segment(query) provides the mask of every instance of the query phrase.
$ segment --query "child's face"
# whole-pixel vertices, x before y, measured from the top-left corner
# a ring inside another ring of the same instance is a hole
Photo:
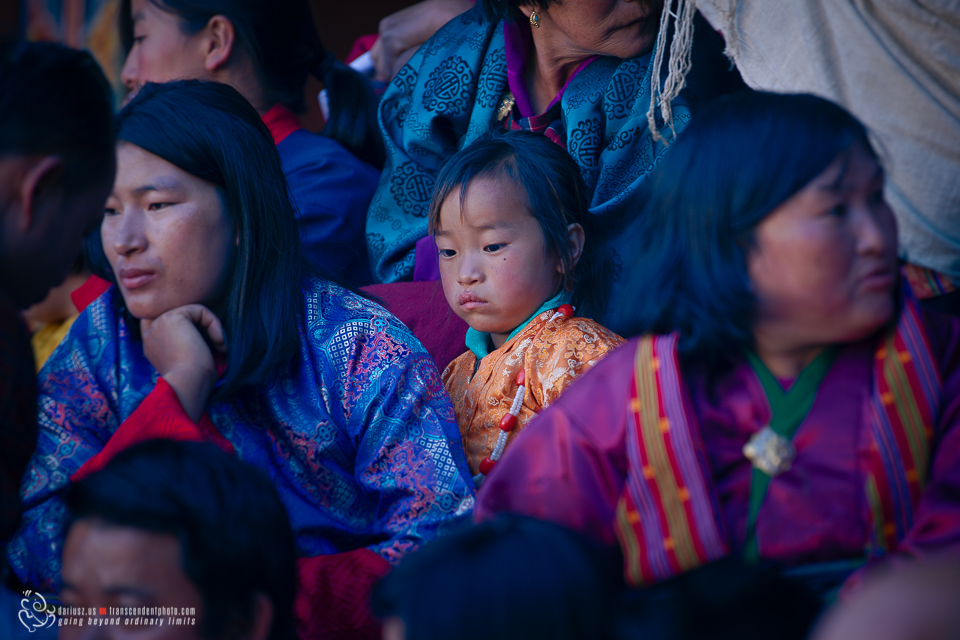
[[[448,195],[442,204],[436,238],[439,253],[440,271],[445,297],[455,313],[477,331],[490,333],[495,347],[499,348],[511,331],[525,321],[547,300],[555,295],[561,283],[561,266],[558,258],[548,255],[543,233],[537,220],[529,213],[524,192],[510,179],[480,178],[468,183],[461,213],[459,188]]]

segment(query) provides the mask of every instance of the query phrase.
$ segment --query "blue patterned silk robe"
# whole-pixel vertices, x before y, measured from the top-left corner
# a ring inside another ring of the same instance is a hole
[[[473,490],[454,413],[433,360],[403,324],[378,305],[326,281],[314,281],[305,292],[305,311],[300,358],[274,381],[229,401],[209,403],[206,412],[240,458],[266,471],[273,480],[291,518],[299,555],[309,557],[366,547],[392,563],[411,550],[468,519],[474,503]],[[24,582],[38,588],[59,589],[62,527],[66,515],[61,493],[80,466],[103,448],[111,435],[153,389],[158,379],[122,309],[122,297],[114,286],[84,311],[39,375],[39,442],[22,485],[24,521],[6,549],[11,566]]]

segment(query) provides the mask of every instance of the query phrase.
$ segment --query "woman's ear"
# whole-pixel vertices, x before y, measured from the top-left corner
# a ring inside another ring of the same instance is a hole
[[[229,60],[236,42],[236,32],[233,24],[226,16],[218,14],[210,18],[204,30],[204,68],[212,74],[218,70]]]
[[[50,155],[34,161],[27,161],[20,185],[19,193],[20,201],[20,215],[16,222],[16,228],[23,235],[39,222],[38,218],[45,213],[51,203],[55,204],[53,213],[57,212],[63,197],[63,182],[64,162],[60,156]]]
[[[570,262],[571,268],[577,264],[582,254],[585,241],[585,233],[583,227],[578,223],[572,223],[568,225],[568,233],[567,242],[569,250]],[[558,269],[561,273],[565,273],[565,268],[563,264],[559,264]]]

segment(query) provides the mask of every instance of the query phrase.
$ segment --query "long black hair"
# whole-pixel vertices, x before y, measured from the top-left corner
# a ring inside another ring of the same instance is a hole
[[[117,140],[133,144],[214,185],[220,190],[224,206],[239,241],[227,285],[225,317],[221,317],[228,339],[227,374],[214,393],[219,401],[231,396],[244,387],[266,382],[295,360],[301,345],[299,330],[305,312],[301,287],[307,278],[319,274],[304,258],[298,227],[276,147],[269,132],[254,108],[233,88],[225,84],[190,80],[163,84],[148,83],[117,116]],[[86,243],[92,265],[99,265],[98,275],[112,279],[99,237]]]
[[[178,16],[184,33],[193,34],[203,29],[214,15],[223,15],[233,24],[239,44],[250,57],[267,98],[274,103],[280,102],[298,113],[305,109],[303,93],[308,74],[317,77],[328,88],[329,104],[329,118],[322,133],[338,142],[359,158],[379,169],[384,164],[384,149],[376,115],[377,99],[366,79],[349,67],[339,62],[323,47],[315,28],[307,0],[150,0],[159,9]],[[120,0],[120,35],[125,50],[129,51],[133,43],[133,27],[131,0]]]
[[[576,164],[567,152],[544,136],[525,131],[513,131],[503,134],[491,134],[471,144],[446,160],[439,171],[429,211],[429,226],[432,233],[439,227],[440,212],[444,199],[460,188],[461,206],[468,183],[479,178],[501,177],[517,184],[527,196],[529,212],[537,221],[543,233],[548,254],[557,258],[563,267],[563,285],[579,315],[597,318],[603,309],[602,286],[603,263],[599,254],[599,239],[593,215],[589,211],[589,193]],[[581,224],[586,239],[579,259],[575,263],[568,240],[568,226],[573,223]]]
[[[229,629],[248,626],[258,593],[266,596],[272,603],[274,613],[269,640],[295,640],[293,609],[297,579],[294,535],[285,509],[270,479],[263,472],[208,443],[151,440],[122,451],[101,470],[71,485],[64,498],[69,513],[65,533],[79,519],[92,519],[112,525],[174,535],[180,543],[181,570],[200,592],[205,608],[200,623],[203,638],[223,638]]]
[[[805,186],[856,143],[875,156],[863,125],[841,107],[813,95],[785,95],[746,91],[714,101],[692,120],[648,179],[647,200],[637,219],[637,246],[625,266],[624,291],[630,292],[609,324],[622,335],[680,332],[679,352],[686,361],[695,360],[712,370],[729,364],[728,355],[752,347],[757,304],[747,273],[747,254],[753,246],[755,227],[774,210]]]

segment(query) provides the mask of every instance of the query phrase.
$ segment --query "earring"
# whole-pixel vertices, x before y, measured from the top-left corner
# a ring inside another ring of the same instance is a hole
[[[540,28],[540,18],[535,10],[531,12],[529,20],[531,25],[536,28]]]

